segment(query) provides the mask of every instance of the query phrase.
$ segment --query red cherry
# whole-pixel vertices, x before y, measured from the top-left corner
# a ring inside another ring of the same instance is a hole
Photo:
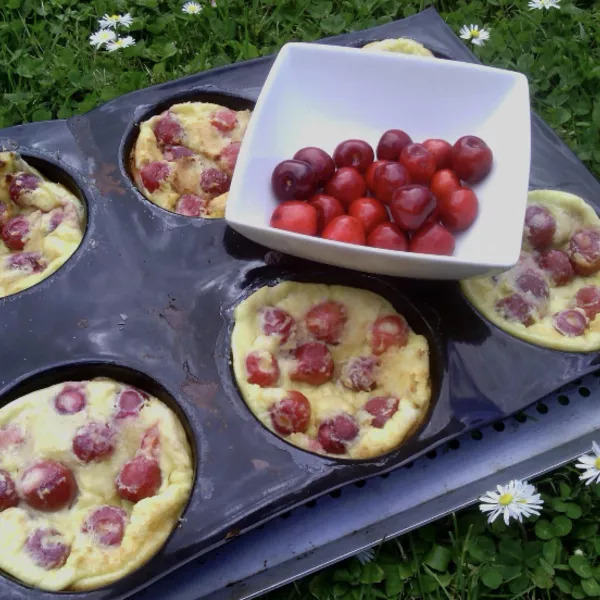
[[[219,169],[213,168],[209,168],[202,172],[200,179],[200,186],[205,193],[215,196],[223,194],[229,190],[231,181],[229,176],[224,172]]]
[[[348,214],[356,218],[362,222],[366,234],[370,233],[374,227],[383,222],[389,221],[388,213],[384,205],[374,198],[368,197],[363,197],[357,199],[351,203],[348,209]]]
[[[317,234],[318,228],[318,214],[316,208],[312,205],[308,203],[300,201],[285,201],[278,205],[275,209],[271,217],[270,224],[272,227],[306,235],[313,236]]]
[[[82,526],[82,532],[91,534],[96,543],[103,546],[117,546],[121,544],[123,538],[127,517],[127,513],[123,510],[115,506],[106,505],[92,509],[88,514]]]
[[[28,172],[20,172],[10,177],[9,190],[9,197],[16,205],[21,205],[20,196],[28,193],[36,189],[39,185],[40,181],[38,177]]]
[[[586,286],[578,290],[575,297],[576,306],[582,309],[590,320],[594,319],[597,314],[600,313],[600,287],[593,285],[589,286]]]
[[[372,351],[375,355],[381,355],[391,347],[403,347],[408,343],[409,331],[408,325],[404,317],[397,315],[387,315],[376,319],[369,329],[367,336],[368,342],[371,347]]]
[[[540,254],[537,260],[540,267],[546,271],[555,286],[560,286],[565,285],[571,281],[575,276],[575,272],[567,254],[561,250],[551,249]]]
[[[324,189],[325,194],[332,196],[338,199],[344,206],[348,206],[352,201],[366,194],[366,184],[365,180],[358,170],[351,167],[342,167],[336,171],[327,183]]]
[[[452,148],[451,155],[451,166],[461,179],[472,184],[481,181],[491,170],[493,159],[492,151],[482,139],[476,136],[467,135],[462,137],[457,140]]]
[[[99,462],[113,454],[115,447],[115,432],[108,424],[92,421],[78,428],[72,442],[72,448],[75,455],[82,461],[86,463],[92,462]]]
[[[64,565],[67,559],[70,554],[71,548],[65,541],[64,537],[54,528],[38,528],[31,533],[27,538],[25,542],[25,549],[35,564],[47,570],[59,568]]]
[[[310,198],[309,203],[317,209],[318,219],[318,231],[322,231],[329,223],[334,218],[345,214],[344,207],[338,199],[324,194],[316,194]]]
[[[454,252],[455,244],[455,240],[451,233],[442,226],[436,223],[431,223],[425,225],[412,236],[409,245],[409,251],[427,254],[450,255]]]
[[[400,155],[399,162],[408,170],[412,182],[425,184],[429,182],[436,169],[436,158],[424,145],[416,143],[411,143],[403,148]]]
[[[532,325],[534,322],[533,313],[532,315],[533,308],[532,304],[523,298],[523,296],[517,293],[515,293],[496,302],[495,309],[501,316],[510,321],[517,321],[523,324],[527,327]]]
[[[427,187],[419,184],[412,184],[397,189],[394,193],[390,202],[390,211],[395,222],[400,228],[407,230],[415,230],[422,226],[426,219],[436,207],[436,200]]]
[[[7,470],[0,469],[0,512],[12,507],[17,506],[19,501],[15,483]]]
[[[346,452],[348,443],[352,441],[357,437],[359,430],[357,423],[352,416],[346,413],[342,413],[321,423],[318,432],[318,440],[324,450],[331,454],[342,454]]]
[[[22,250],[24,247],[30,235],[30,229],[29,222],[26,217],[19,215],[8,220],[1,229],[1,236],[3,241],[7,248],[11,250]]]
[[[60,510],[70,505],[77,491],[77,484],[71,470],[59,462],[51,459],[38,460],[22,472],[20,479],[20,491],[23,498],[30,506],[38,510],[48,512]]]
[[[319,342],[309,342],[297,347],[294,354],[296,361],[296,365],[295,370],[290,373],[290,379],[307,383],[314,385],[320,385],[330,380],[333,374],[334,366],[333,358],[326,344]]]
[[[205,213],[207,206],[207,200],[199,196],[192,194],[186,194],[181,196],[176,205],[175,212],[182,215],[192,217],[199,217]]]
[[[323,187],[331,177],[335,171],[335,165],[333,159],[322,149],[315,147],[307,147],[297,151],[293,158],[294,160],[306,162],[311,166],[315,174],[316,182],[316,187]]]
[[[223,132],[227,132],[232,131],[235,127],[237,123],[237,113],[231,109],[225,108],[219,108],[213,115],[211,119],[211,124],[216,128]]]
[[[366,239],[364,228],[361,221],[351,216],[344,215],[335,218],[326,226],[322,234],[322,238],[336,241],[361,245],[365,245]]]
[[[377,384],[375,376],[375,370],[378,365],[378,359],[372,356],[359,356],[348,359],[341,368],[340,381],[345,387],[354,391],[370,391],[375,388]]]
[[[312,168],[308,163],[297,160],[284,160],[277,165],[273,171],[271,180],[273,192],[279,201],[305,199],[312,195],[316,188],[316,179],[315,174]]]
[[[452,231],[463,231],[471,226],[478,214],[478,201],[476,195],[471,189],[465,188],[460,188],[443,197],[439,202],[440,217],[444,225]]]
[[[576,231],[571,237],[567,252],[574,269],[578,274],[586,276],[596,273],[600,268],[600,229],[588,227]]]
[[[546,207],[537,205],[529,205],[526,210],[524,229],[524,236],[535,249],[540,249],[549,246],[552,242],[556,227],[556,221],[549,210]]]
[[[389,204],[394,193],[398,188],[411,183],[411,179],[408,170],[401,164],[394,162],[389,162],[376,169],[373,176],[374,184],[373,191],[377,199],[385,204]]]
[[[304,433],[310,424],[311,407],[310,403],[304,395],[296,391],[287,391],[284,397],[272,405],[269,411],[273,427],[280,435],[287,435],[298,432]]]
[[[429,187],[434,196],[439,200],[441,200],[452,192],[461,188],[460,180],[455,172],[450,169],[442,169],[434,173],[430,181]]]
[[[382,160],[397,161],[403,148],[412,142],[412,138],[402,130],[392,129],[385,132],[380,139],[377,148],[377,159]]]
[[[573,309],[566,309],[568,310],[563,310],[553,315],[553,325],[558,332],[568,337],[575,337],[581,335],[585,330],[587,326],[587,317],[577,310]]]
[[[293,317],[286,311],[277,307],[268,306],[263,308],[260,314],[260,318],[261,328],[264,334],[268,336],[275,335],[280,336],[280,341],[282,344],[286,342],[290,336],[294,334],[296,330],[296,323]]]
[[[165,111],[155,122],[153,126],[153,131],[158,142],[165,145],[180,145],[183,140],[184,132],[182,126],[174,115],[168,111]]]
[[[315,305],[308,311],[305,317],[306,328],[316,339],[331,344],[338,344],[348,318],[346,308],[342,303],[330,300]]]
[[[364,407],[367,412],[373,416],[371,423],[371,426],[378,428],[383,428],[387,421],[397,412],[399,403],[398,398],[392,397],[378,396],[368,400]]]
[[[160,186],[161,182],[165,180],[170,175],[170,168],[167,162],[161,161],[156,161],[148,164],[140,170],[140,177],[145,188],[151,193],[155,192]]]
[[[367,245],[373,247],[392,250],[405,251],[408,245],[407,239],[405,234],[395,223],[381,223],[372,230],[367,239]]]
[[[369,165],[365,174],[365,180],[367,184],[368,189],[373,192],[375,183],[375,173],[378,168],[383,165],[393,161],[382,160],[378,160]]]
[[[135,503],[145,498],[154,496],[160,487],[162,480],[161,470],[156,459],[147,457],[143,454],[139,454],[132,459],[126,462],[122,467],[115,481],[116,490],[118,495],[123,499]]]
[[[423,142],[423,146],[433,154],[436,160],[436,169],[445,169],[451,166],[451,157],[452,145],[448,142],[442,139],[428,139]]]
[[[258,385],[261,387],[268,387],[274,385],[279,378],[279,369],[278,364],[274,356],[269,352],[265,350],[258,350],[250,352],[247,356],[245,363],[247,375],[247,382]]]
[[[333,154],[333,160],[338,168],[347,167],[353,167],[363,174],[374,159],[374,152],[370,145],[365,141],[356,139],[351,139],[342,142],[337,146]]]

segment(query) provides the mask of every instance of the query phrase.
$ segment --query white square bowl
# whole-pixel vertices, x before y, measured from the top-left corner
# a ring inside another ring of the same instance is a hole
[[[252,240],[276,250],[315,261],[370,273],[426,279],[458,279],[511,268],[518,260],[527,197],[530,162],[530,120],[529,91],[526,77],[519,73],[460,62],[383,52],[375,53],[334,46],[290,42],[279,52],[259,97],[239,155],[227,203],[226,218],[231,227]],[[269,221],[277,202],[271,188],[271,172],[280,161],[292,158],[296,151],[307,146],[318,146],[331,154],[338,143],[351,138],[364,139],[375,148],[382,133],[391,128],[404,129],[416,142],[431,138],[442,138],[452,142],[464,135],[476,135],[484,139],[494,153],[493,169],[483,182],[473,186],[480,203],[479,215],[469,230],[457,236],[454,256],[442,256],[387,250],[349,244],[307,236],[270,227]]]

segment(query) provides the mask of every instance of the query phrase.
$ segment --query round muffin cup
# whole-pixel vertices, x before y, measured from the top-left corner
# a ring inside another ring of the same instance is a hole
[[[144,112],[129,125],[122,139],[120,151],[120,171],[127,176],[138,197],[160,210],[187,219],[203,219],[203,217],[189,217],[166,209],[148,199],[140,189],[135,179],[133,169],[135,146],[139,133],[141,124],[155,116],[160,114],[174,105],[187,102],[199,102],[216,104],[236,111],[245,110],[253,110],[255,104],[253,100],[218,90],[210,91],[191,90],[174,95],[166,99]]]
[[[223,307],[222,315],[226,323],[219,337],[217,354],[228,357],[226,361],[219,359],[219,369],[225,384],[226,391],[244,415],[250,415],[253,420],[259,423],[264,437],[271,443],[282,443],[298,452],[311,455],[327,461],[333,461],[348,465],[378,462],[382,460],[400,458],[401,453],[410,455],[420,432],[426,429],[439,397],[446,371],[443,342],[432,323],[435,319],[434,315],[428,316],[426,309],[417,308],[411,301],[385,282],[375,277],[356,273],[324,272],[317,272],[310,274],[300,274],[288,272],[272,274],[268,267],[256,272],[241,296],[231,304]],[[274,286],[284,281],[337,285],[368,290],[388,300],[399,314],[405,317],[411,329],[416,333],[425,337],[429,346],[429,358],[431,395],[427,411],[421,421],[414,426],[401,444],[380,455],[362,459],[320,454],[301,448],[273,432],[254,414],[245,401],[239,389],[233,369],[231,338],[235,322],[234,313],[236,307],[256,291],[266,286]]]

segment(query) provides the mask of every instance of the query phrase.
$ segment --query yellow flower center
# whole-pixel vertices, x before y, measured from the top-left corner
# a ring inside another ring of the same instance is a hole
[[[473,29],[471,32],[472,37],[477,38],[479,37],[480,33],[478,30]]]
[[[594,467],[599,470],[600,470],[600,456],[598,457],[597,457],[594,463]]]
[[[115,14],[111,15],[110,19],[115,21],[119,19],[119,15],[118,15]]]
[[[509,504],[513,501],[513,495],[509,493],[505,493],[500,496],[500,497],[498,501],[500,505],[505,506]]]

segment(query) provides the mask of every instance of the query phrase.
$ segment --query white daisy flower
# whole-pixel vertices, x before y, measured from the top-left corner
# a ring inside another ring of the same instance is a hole
[[[356,554],[356,557],[361,564],[361,565],[365,565],[366,563],[370,562],[374,559],[375,555],[373,548],[367,548]]]
[[[111,15],[106,14],[99,20],[99,24],[101,28],[115,29],[119,23],[122,15],[115,14]]]
[[[479,507],[482,512],[489,513],[488,523],[492,523],[498,516],[503,515],[505,524],[508,525],[511,517],[521,522],[524,516],[526,518],[532,515],[539,515],[543,502],[540,495],[534,486],[525,481],[513,480],[504,486],[497,485],[496,491],[489,491],[483,496],[478,499],[482,502]]]
[[[123,38],[118,38],[111,42],[107,43],[107,50],[110,52],[129,47],[135,44],[134,38],[130,36],[127,36]]]
[[[114,31],[106,29],[101,29],[93,33],[89,36],[90,44],[92,45],[97,49],[108,43],[112,42],[116,37],[116,35]]]
[[[575,467],[583,471],[580,477],[581,480],[585,480],[586,485],[594,483],[600,483],[600,447],[596,442],[592,442],[592,449],[593,455],[584,454],[579,457],[578,462]]]
[[[548,10],[552,8],[560,9],[559,4],[560,0],[530,0],[528,4],[529,8],[533,10],[536,9],[544,9]]]
[[[459,32],[461,38],[466,40],[470,40],[473,44],[478,46],[483,45],[485,41],[489,39],[489,32],[487,29],[483,28],[480,29],[478,25],[470,24],[472,25],[463,25]]]
[[[120,16],[119,19],[118,24],[126,28],[129,28],[133,22],[133,18],[130,13],[126,13],[126,14]]]
[[[199,14],[202,10],[202,6],[197,2],[193,1],[189,1],[184,4],[182,8],[182,12],[192,15]]]

